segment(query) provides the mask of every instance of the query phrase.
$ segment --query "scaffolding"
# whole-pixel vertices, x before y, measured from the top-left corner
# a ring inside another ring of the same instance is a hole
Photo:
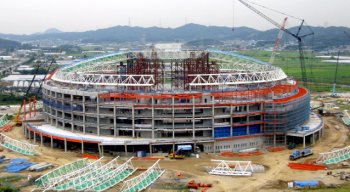
[[[214,162],[218,163],[216,167],[210,170],[208,173],[214,175],[236,176],[251,176],[254,171],[251,161],[236,161],[216,160],[212,160],[212,162]]]
[[[22,142],[11,138],[1,133],[0,134],[0,145],[6,148],[19,153],[26,155],[35,155],[36,153],[36,151],[37,145],[30,144],[26,142]]]
[[[323,164],[335,164],[350,159],[350,146],[347,146],[347,147],[333,151],[324,153],[320,153],[319,157],[317,158],[316,163]]]
[[[141,191],[145,189],[157,180],[165,171],[160,168],[159,163],[160,160],[157,160],[155,163],[144,172],[141,174],[129,180],[125,181],[123,186],[120,191],[123,192],[134,192]]]

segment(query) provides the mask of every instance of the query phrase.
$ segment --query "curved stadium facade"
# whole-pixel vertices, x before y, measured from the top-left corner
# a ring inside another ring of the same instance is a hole
[[[308,90],[299,86],[297,81],[290,78],[279,68],[255,59],[228,52],[210,50],[212,51],[182,51],[172,52],[160,51],[120,52],[87,59],[59,69],[43,86],[44,115],[47,125],[37,126],[26,124],[26,130],[44,138],[64,142],[66,148],[68,143],[97,144],[116,151],[131,150],[135,149],[151,151],[166,151],[179,144],[189,144],[198,146],[205,152],[232,151],[269,145],[285,144],[287,140],[287,132],[308,121],[310,114],[310,96]]]

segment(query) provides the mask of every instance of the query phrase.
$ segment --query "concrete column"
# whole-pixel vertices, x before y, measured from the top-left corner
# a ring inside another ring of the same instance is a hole
[[[36,140],[36,134],[34,130],[33,132],[33,141],[35,144]]]
[[[315,144],[315,133],[313,133],[312,136],[312,144]]]
[[[81,144],[81,153],[84,154],[84,143],[82,139]]]
[[[306,146],[306,144],[304,143],[306,143],[305,139],[306,141],[305,136],[303,136],[303,148],[307,147]]]
[[[151,114],[152,116],[152,122],[151,120],[152,124],[152,139],[156,138],[155,137],[155,133],[154,124],[155,126],[154,119],[155,118],[154,111],[154,98],[153,96],[151,100],[152,106]]]
[[[51,148],[53,148],[53,136],[50,137],[51,143]]]
[[[250,108],[249,105],[249,104],[246,105],[247,111],[246,110],[247,114],[249,114],[250,109],[248,108]],[[249,131],[250,126],[248,125],[247,128],[246,127],[247,131],[247,135],[250,135],[250,129]],[[247,123],[248,124],[250,123],[250,120],[249,115],[247,115],[246,119]]]
[[[175,147],[175,143],[173,143],[172,150],[172,152],[175,152],[176,151]]]
[[[135,120],[134,122],[135,118],[135,113],[134,115],[135,111],[134,106],[132,106],[132,137],[135,138]],[[153,130],[153,125],[152,128]]]
[[[100,136],[100,119],[99,106],[100,108],[99,103],[99,99],[97,96],[96,100],[97,110],[97,135]]]
[[[125,152],[125,156],[127,156],[128,151],[127,150],[127,146],[128,145],[124,144]]]
[[[152,157],[152,144],[149,145],[150,154]]]
[[[231,103],[230,108],[230,136],[233,136],[233,107]]]
[[[100,145],[101,149],[101,157],[104,156],[104,145]]]
[[[86,110],[85,103],[86,105],[85,101],[85,97],[83,94],[83,134],[87,133],[86,132],[86,126],[85,125],[86,121],[86,117],[85,112],[86,114]]]
[[[64,151],[67,152],[67,140],[68,139],[64,138]]]
[[[216,141],[214,139],[213,146],[213,153],[216,154]]]
[[[192,131],[193,137],[191,138],[195,139],[195,99],[193,95],[192,98]]]
[[[43,136],[41,132],[40,134],[41,146],[43,146]]]
[[[276,133],[274,133],[273,140],[273,146],[276,146]]]
[[[214,121],[215,109],[214,111],[215,107],[214,109],[215,100],[214,96],[211,96],[212,108],[212,136],[214,139],[214,125],[215,119]]]
[[[172,136],[174,141],[175,137],[175,122],[174,119],[175,121],[175,116],[174,111],[175,113],[174,102],[174,96],[172,96],[172,129],[173,127]]]
[[[114,104],[113,111],[114,117],[113,121],[114,120],[113,122],[114,126],[113,125],[114,131],[114,137],[118,136],[120,134],[118,133],[117,132],[117,123],[116,110],[115,101]]]
[[[74,132],[74,122],[73,107],[73,96],[71,93],[70,97],[71,95],[71,102],[70,100],[71,110],[71,131]]]

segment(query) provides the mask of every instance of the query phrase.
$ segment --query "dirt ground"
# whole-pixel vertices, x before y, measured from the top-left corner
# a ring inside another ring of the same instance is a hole
[[[190,179],[194,179],[199,182],[210,183],[214,186],[206,191],[210,192],[243,191],[287,191],[286,182],[294,180],[319,180],[326,184],[343,184],[339,177],[326,176],[327,170],[321,171],[302,171],[290,169],[287,165],[289,161],[288,158],[291,151],[287,150],[278,152],[268,152],[260,156],[242,157],[223,157],[218,154],[200,154],[200,158],[188,158],[181,160],[175,160],[165,159],[160,162],[160,166],[166,170],[166,173],[153,185],[146,190],[149,191],[168,191],[181,191]],[[338,120],[334,117],[324,117],[325,123],[325,130],[323,138],[312,146],[314,153],[311,157],[299,159],[297,162],[302,162],[315,160],[318,156],[318,153],[330,151],[336,148],[341,148],[350,144],[348,136],[349,130]],[[249,160],[256,164],[261,164],[267,167],[265,173],[255,173],[250,177],[233,177],[208,175],[206,168],[214,166],[211,161],[213,159],[236,160],[244,161]],[[0,153],[0,154],[10,158],[21,157],[37,163],[44,162],[52,163],[58,166],[66,164],[79,158],[77,152],[67,152],[57,149],[53,149],[46,147],[39,147],[39,155],[32,157],[22,155],[6,150]],[[5,135],[24,141],[23,132],[19,126]],[[146,168],[154,163],[154,161],[144,160],[133,160],[134,167]],[[31,172],[25,171],[18,174],[25,176],[24,183],[29,173],[34,177],[49,172]],[[31,191],[35,186],[31,186],[20,189],[22,191]],[[1,176],[13,175],[9,173],[1,172]],[[110,191],[117,191],[121,185],[109,190]],[[179,177],[174,175],[177,171],[183,175]],[[339,169],[332,172],[344,171]],[[113,157],[107,157],[106,160],[109,160]],[[121,160],[128,159],[123,157]]]

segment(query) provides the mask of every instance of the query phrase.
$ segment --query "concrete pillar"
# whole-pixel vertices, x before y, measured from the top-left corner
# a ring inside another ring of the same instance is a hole
[[[82,139],[81,144],[81,153],[84,154],[84,141]]]
[[[249,131],[250,126],[248,125],[247,128],[246,127],[247,131],[247,135],[250,135],[250,129]],[[247,115],[246,119],[247,123],[248,124],[250,123],[250,120],[249,115]],[[247,114],[249,114],[249,104],[246,105],[247,111],[246,110]]]
[[[192,98],[192,134],[193,134],[192,138],[195,139],[195,99],[193,95]]]
[[[85,97],[83,94],[83,134],[87,133],[86,132],[86,126],[85,125],[86,121],[86,117],[85,112],[86,114],[85,101]]]
[[[213,153],[216,154],[216,141],[214,139],[213,146]]]
[[[102,145],[100,145],[101,149],[101,157],[104,156],[104,146]]]
[[[73,107],[73,96],[71,93],[70,97],[71,95],[70,107],[71,105],[71,112],[70,110],[71,118],[71,131],[74,132],[74,122]]]
[[[96,101],[97,109],[96,113],[97,111],[97,135],[100,136],[100,120],[99,105],[99,99],[97,96]]]
[[[152,144],[149,145],[150,154],[152,157]]]
[[[214,118],[215,114],[215,109],[214,111],[215,107],[214,109],[215,100],[214,96],[211,96],[212,108],[212,136],[214,139],[214,122],[215,122]]]
[[[33,141],[35,144],[36,140],[36,133],[37,132],[33,131]]]
[[[43,136],[41,132],[40,134],[41,146],[43,146]]]
[[[152,134],[151,132],[152,136],[152,139],[156,138],[155,137],[154,121],[155,116],[154,113],[154,97],[152,97],[151,100],[152,107],[151,114],[152,118],[151,122],[152,126]]]
[[[51,143],[51,148],[53,148],[53,136],[50,137]]]
[[[312,136],[312,144],[315,144],[315,133],[313,133]]]
[[[68,139],[64,138],[64,151],[67,152],[67,140]]]
[[[231,103],[230,108],[230,135],[232,138],[233,134],[233,107]]]
[[[135,111],[134,106],[132,106],[132,137],[135,138],[135,120],[134,122],[135,118],[135,113],[134,115]]]
[[[175,137],[175,123],[174,118],[175,120],[175,113],[174,115],[175,110],[174,105],[174,96],[172,96],[172,129],[173,127],[172,136],[174,141]]]
[[[114,127],[113,125],[114,131],[114,137],[118,136],[120,134],[118,133],[117,132],[117,122],[116,111],[115,100],[114,102],[113,112],[114,114],[114,120],[113,118],[114,122],[113,120]]]
[[[273,140],[273,146],[276,146],[276,133],[274,133]]]
[[[128,152],[127,151],[127,146],[128,145],[124,144],[125,151],[125,155],[126,157]]]
[[[306,140],[304,135],[303,137],[303,148],[307,147],[306,146]]]
[[[173,143],[172,152],[175,152],[176,151],[175,147],[175,143]]]

